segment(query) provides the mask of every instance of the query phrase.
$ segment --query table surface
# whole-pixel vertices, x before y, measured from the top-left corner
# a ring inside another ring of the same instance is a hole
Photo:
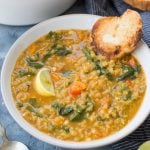
[[[33,137],[21,128],[13,119],[8,112],[3,102],[2,96],[0,92],[0,121],[7,131],[6,132],[9,140],[15,140],[20,141],[27,145],[30,150],[65,150],[65,149],[50,145],[38,140],[37,139]],[[33,26],[20,26],[22,27],[11,26],[1,25],[0,23],[0,69],[1,69],[3,61],[10,47],[16,40],[18,38],[27,30]],[[64,13],[64,14],[77,13],[86,13],[86,11],[84,5],[84,1],[80,1],[78,0],[71,8]],[[110,148],[109,147],[106,147],[102,148],[97,148],[94,150],[110,150]]]

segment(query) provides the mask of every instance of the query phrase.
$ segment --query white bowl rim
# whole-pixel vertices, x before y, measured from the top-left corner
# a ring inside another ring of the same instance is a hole
[[[23,38],[35,29],[40,27],[40,26],[49,22],[57,20],[61,18],[78,17],[96,17],[97,19],[101,17],[101,16],[85,14],[68,14],[70,15],[66,15],[52,18],[38,24],[26,31],[23,35],[19,37],[16,41],[11,47],[6,56],[5,60],[4,60],[1,72],[1,86],[2,96],[5,104],[9,112],[13,118],[23,129],[36,138],[42,141],[47,143],[65,148],[79,149],[83,149],[100,147],[111,144],[123,138],[131,133],[141,125],[150,113],[150,109],[149,107],[146,111],[145,109],[144,115],[141,120],[139,120],[137,124],[135,124],[133,128],[131,125],[128,131],[127,129],[123,132],[122,132],[125,128],[129,127],[129,125],[127,125],[122,129],[114,134],[110,135],[105,138],[91,141],[79,142],[64,141],[56,138],[51,137],[43,133],[42,133],[36,129],[37,130],[37,132],[35,132],[32,130],[36,128],[33,127],[23,119],[23,117],[21,117],[22,119],[20,120],[18,120],[18,114],[15,114],[8,102],[8,96],[6,93],[7,90],[5,88],[5,77],[6,71],[5,67],[9,64],[6,64],[10,61],[8,59],[11,54],[11,52],[17,44],[19,44]],[[148,46],[142,42],[139,43],[145,47],[145,48],[149,50]],[[26,125],[27,123],[30,128],[26,128]],[[133,122],[133,120],[129,121],[132,122]],[[25,121],[26,123],[23,122]],[[40,133],[40,137],[39,135]]]

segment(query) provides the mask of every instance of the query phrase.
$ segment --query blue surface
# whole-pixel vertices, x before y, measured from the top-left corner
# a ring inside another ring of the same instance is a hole
[[[0,92],[0,121],[2,124],[6,129],[7,135],[10,141],[11,140],[15,140],[20,141],[27,145],[30,150],[65,150],[45,143],[36,139],[29,134],[21,128],[20,127],[13,119],[8,112],[3,102],[3,100]],[[13,43],[27,30],[32,26],[19,27],[15,27],[11,26],[0,25],[0,69],[1,71],[2,64],[6,54]],[[67,12],[69,13],[74,12],[72,13],[77,13],[81,12],[82,13],[84,12],[84,8],[81,8],[81,4],[76,3],[74,7],[70,8],[72,9]],[[98,148],[94,150],[105,150],[108,148]]]

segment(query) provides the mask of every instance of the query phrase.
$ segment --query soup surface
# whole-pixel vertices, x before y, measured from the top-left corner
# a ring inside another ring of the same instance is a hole
[[[62,30],[60,31],[50,32],[33,43],[24,51],[22,52],[17,61],[13,71],[11,81],[12,93],[17,107],[25,119],[31,124],[39,130],[49,135],[60,139],[74,141],[87,141],[102,138],[112,134],[123,128],[134,116],[138,109],[143,99],[146,88],[145,76],[141,66],[134,56],[129,55],[121,59],[115,60],[106,58],[106,57],[96,53],[91,43],[91,38],[90,31],[86,30]],[[35,79],[38,73],[41,68],[47,68],[50,70],[49,75],[51,78],[54,89],[54,95],[44,96],[38,93],[35,87]]]

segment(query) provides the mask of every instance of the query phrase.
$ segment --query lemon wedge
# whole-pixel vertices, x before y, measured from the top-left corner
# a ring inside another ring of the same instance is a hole
[[[36,76],[34,85],[35,87],[35,91],[36,89],[37,93],[43,96],[55,96],[55,93],[53,83],[51,77],[50,70],[47,68],[43,68],[41,69],[40,69]]]
[[[148,142],[145,142],[140,146],[138,150],[150,150],[150,141],[146,141]]]

